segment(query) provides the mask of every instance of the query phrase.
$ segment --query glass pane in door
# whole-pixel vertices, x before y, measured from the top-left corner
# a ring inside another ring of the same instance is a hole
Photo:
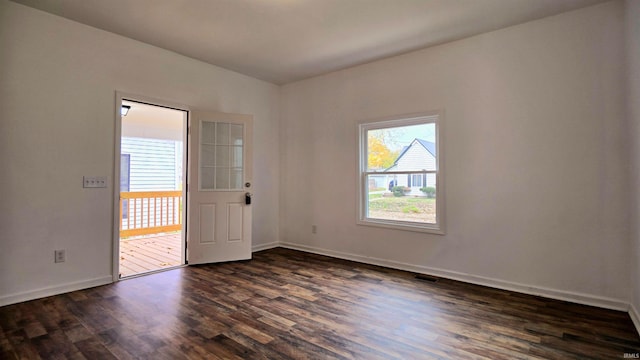
[[[201,129],[200,150],[200,167],[199,178],[200,190],[243,190],[243,163],[244,125],[219,122],[213,122],[203,121]]]

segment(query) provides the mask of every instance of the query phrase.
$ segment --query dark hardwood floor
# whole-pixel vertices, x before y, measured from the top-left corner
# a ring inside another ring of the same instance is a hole
[[[599,359],[624,358],[626,352],[632,356],[640,352],[640,339],[627,313],[579,305],[441,279],[436,282],[417,279],[410,273],[278,248],[255,253],[252,261],[188,267],[122,281],[113,284],[0,308],[0,359],[201,359],[532,359]]]

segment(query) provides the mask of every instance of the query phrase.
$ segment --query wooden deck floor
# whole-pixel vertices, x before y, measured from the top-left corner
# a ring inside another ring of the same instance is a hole
[[[181,233],[177,233],[156,235],[126,239],[120,240],[120,276],[125,277],[133,275],[175,266],[181,265]]]

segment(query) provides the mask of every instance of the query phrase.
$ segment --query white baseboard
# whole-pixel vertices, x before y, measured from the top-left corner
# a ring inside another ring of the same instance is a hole
[[[54,286],[42,288],[35,290],[13,294],[0,297],[0,306],[3,306],[17,303],[46,297],[89,288],[108,284],[113,282],[113,278],[110,274],[109,276],[75,282]]]
[[[564,291],[541,287],[538,287],[469,274],[429,267],[416,265],[376,258],[324,249],[309,246],[290,243],[279,243],[280,247],[303,251],[332,257],[407,271],[430,275],[473,284],[538,296],[592,306],[621,311],[629,312],[629,303],[620,300],[573,292]]]
[[[638,334],[640,334],[640,315],[637,310],[633,303],[629,305],[629,314]]]
[[[255,245],[252,246],[252,252],[256,252],[265,250],[273,248],[280,246],[280,243],[278,242],[271,242],[271,243]]]

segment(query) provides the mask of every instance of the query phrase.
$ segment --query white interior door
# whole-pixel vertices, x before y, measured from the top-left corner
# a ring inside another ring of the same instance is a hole
[[[187,227],[187,260],[189,264],[194,264],[251,259],[251,217],[252,156],[252,116],[246,115],[191,111],[191,124],[189,160],[189,175]]]

